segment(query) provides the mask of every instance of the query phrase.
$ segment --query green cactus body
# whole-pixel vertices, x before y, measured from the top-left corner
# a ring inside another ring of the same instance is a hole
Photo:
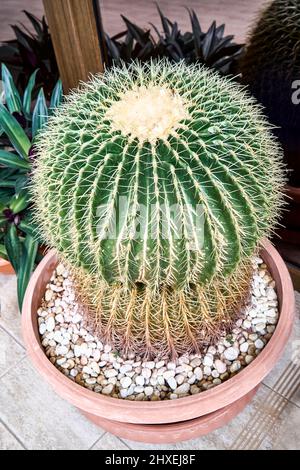
[[[162,352],[175,354],[187,349],[198,350],[206,340],[232,321],[249,288],[251,264],[249,260],[262,237],[269,234],[277,218],[282,201],[280,192],[284,180],[280,151],[259,108],[245,92],[229,81],[201,67],[161,61],[144,65],[134,64],[114,69],[84,85],[80,91],[75,91],[50,121],[47,129],[40,134],[38,145],[39,154],[35,171],[33,189],[38,210],[37,218],[50,245],[55,247],[72,268],[80,296],[88,308],[88,317],[106,338],[125,350],[135,349],[152,354]]]

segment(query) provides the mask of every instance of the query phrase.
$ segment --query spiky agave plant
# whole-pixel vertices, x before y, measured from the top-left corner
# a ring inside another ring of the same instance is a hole
[[[290,179],[293,184],[298,186],[300,182],[300,168],[299,157],[300,139],[299,135],[300,121],[300,105],[294,102],[292,98],[296,81],[300,79],[300,0],[273,0],[263,10],[250,33],[245,54],[240,61],[243,83],[248,84],[252,93],[265,107],[265,111],[270,121],[278,127],[274,132],[283,144],[287,160],[288,166],[296,171],[291,173]]]
[[[38,209],[37,218],[48,241],[71,266],[79,295],[87,307],[87,317],[98,330],[100,335],[124,351],[134,350],[146,355],[175,354],[191,350],[196,351],[230,324],[248,295],[251,278],[251,258],[261,238],[270,232],[282,203],[281,188],[284,179],[280,151],[259,108],[245,92],[231,82],[204,68],[160,61],[143,65],[133,63],[128,67],[115,68],[95,78],[73,94],[50,121],[47,130],[40,134],[33,190]]]

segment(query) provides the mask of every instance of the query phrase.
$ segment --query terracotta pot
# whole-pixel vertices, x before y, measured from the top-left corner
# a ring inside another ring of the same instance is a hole
[[[194,395],[178,399],[151,402],[122,400],[97,394],[73,382],[56,369],[47,358],[42,347],[38,331],[37,312],[47,284],[57,264],[57,259],[54,251],[49,252],[40,264],[33,275],[27,290],[23,306],[22,319],[23,334],[28,353],[37,369],[59,394],[78,408],[96,423],[118,435],[148,442],[158,442],[155,431],[160,429],[159,442],[172,442],[186,439],[207,433],[224,424],[241,410],[249,401],[260,383],[276,363],[282,353],[291,331],[294,315],[294,292],[288,271],[282,259],[270,242],[264,241],[261,254],[276,283],[280,309],[279,320],[275,331],[269,342],[256,359],[244,369],[232,378],[210,390]]]
[[[223,426],[233,419],[237,414],[241,412],[244,408],[251,400],[257,391],[257,387],[246,395],[238,400],[227,406],[216,411],[197,418],[185,421],[168,424],[133,424],[125,422],[115,421],[103,418],[84,412],[82,413],[95,424],[109,432],[119,437],[136,441],[158,444],[167,443],[167,444],[179,442],[196,438],[207,434]]]
[[[13,274],[15,273],[13,268],[10,262],[5,260],[1,258],[0,259],[0,274]]]

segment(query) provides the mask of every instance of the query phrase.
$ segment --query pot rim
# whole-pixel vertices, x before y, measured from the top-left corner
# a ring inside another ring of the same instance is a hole
[[[5,258],[0,257],[0,267],[3,266],[9,265],[10,263],[9,261],[4,259]]]
[[[36,367],[44,377],[54,388],[62,396],[76,406],[89,413],[115,420],[137,423],[153,424],[182,421],[213,412],[230,404],[245,395],[256,387],[270,371],[282,353],[291,331],[293,322],[295,305],[294,292],[292,283],[287,268],[278,252],[268,240],[263,240],[261,255],[273,277],[277,279],[276,286],[280,309],[279,319],[272,337],[259,355],[241,371],[233,377],[211,389],[192,395],[174,400],[148,401],[131,401],[102,395],[87,389],[64,376],[48,359],[41,344],[37,324],[37,315],[33,310],[36,286],[44,270],[51,264],[55,268],[57,261],[57,256],[55,250],[51,250],[38,266],[33,274],[26,292],[22,312],[22,328],[24,340],[28,353]],[[36,323],[34,327],[34,317]]]

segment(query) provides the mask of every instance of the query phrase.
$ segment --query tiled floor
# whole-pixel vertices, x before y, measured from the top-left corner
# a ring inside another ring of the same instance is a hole
[[[159,5],[164,13],[172,20],[178,21],[180,27],[185,28],[189,28],[189,18],[185,7],[194,8],[198,15],[205,30],[214,18],[220,24],[225,22],[227,27],[226,30],[228,34],[234,34],[238,41],[244,41],[246,33],[250,24],[258,11],[265,2],[264,0],[158,0]],[[159,18],[154,1],[144,0],[100,0],[103,22],[105,30],[111,34],[115,34],[124,29],[124,24],[120,16],[122,14],[129,18],[132,22],[137,22],[140,26],[149,27],[149,23],[160,24]],[[0,41],[13,37],[13,33],[9,25],[20,21],[28,24],[22,10],[27,10],[35,14],[40,18],[43,14],[43,5],[42,0],[1,0],[0,23]]]
[[[20,331],[20,316],[18,312],[15,291],[15,277],[0,275],[0,446],[0,450],[7,449],[84,449],[105,450],[134,449],[291,449],[300,449],[300,338],[300,294],[296,293],[297,307],[297,319],[292,336],[284,354],[277,366],[266,379],[250,405],[228,425],[202,438],[176,444],[159,446],[141,444],[137,442],[121,440],[90,423],[73,407],[56,395],[56,394],[34,369],[26,355]]]

